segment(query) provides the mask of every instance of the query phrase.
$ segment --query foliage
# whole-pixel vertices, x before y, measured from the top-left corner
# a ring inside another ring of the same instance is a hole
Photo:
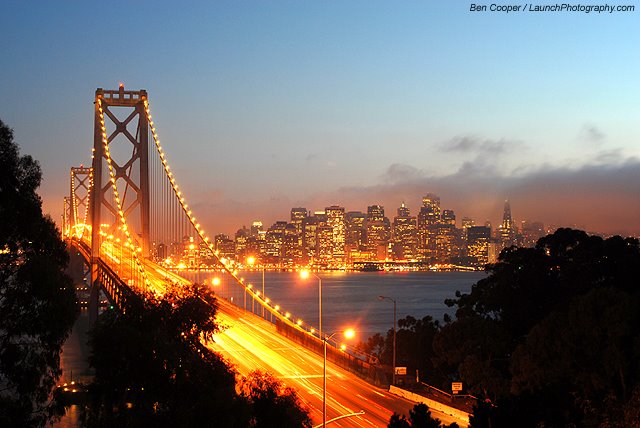
[[[458,428],[458,424],[454,423],[447,425],[443,425],[442,422],[432,416],[429,408],[426,404],[420,403],[414,406],[409,412],[409,418],[407,419],[404,415],[400,415],[396,413],[393,414],[388,425],[388,428]]]
[[[539,240],[535,248],[508,248],[501,253],[498,263],[489,267],[489,276],[475,284],[469,294],[458,294],[447,304],[457,307],[456,320],[446,323],[434,339],[436,362],[440,368],[465,381],[470,391],[480,398],[470,425],[480,427],[527,426],[605,425],[628,427],[640,382],[640,289],[637,284],[640,273],[640,247],[637,239],[616,237],[604,239],[571,229],[560,229],[553,234]]]
[[[380,360],[385,349],[386,344],[385,339],[379,332],[368,338],[366,342],[359,342],[356,346],[356,350],[370,355]],[[390,330],[391,335],[394,333]]]
[[[396,334],[396,365],[407,367],[409,373],[414,373],[417,369],[422,376],[428,375],[430,382],[440,383],[443,379],[440,373],[433,363],[434,354],[433,347],[433,339],[440,328],[439,322],[435,320],[430,316],[426,316],[421,319],[417,319],[411,316],[399,319]],[[368,338],[367,343],[359,343],[359,349],[374,356],[378,357],[383,364],[391,366],[393,362],[393,329],[389,329],[385,337],[378,333]]]
[[[270,374],[259,371],[255,371],[242,381],[240,389],[243,397],[248,401],[252,418],[249,426],[257,428],[282,427],[280,428],[311,427],[311,421],[308,411],[301,402],[294,389],[287,387],[280,381],[276,379]]]
[[[206,288],[194,285],[192,290],[186,290],[181,296],[169,295],[158,301],[151,298],[135,301],[122,314],[112,310],[104,312],[89,336],[92,352],[90,363],[95,369],[95,380],[90,386],[91,401],[85,419],[87,426],[197,426],[204,420],[215,421],[218,426],[243,426],[242,420],[245,406],[236,396],[234,376],[218,356],[200,343],[200,337],[214,332],[215,301]]]
[[[440,375],[433,364],[434,351],[432,346],[434,337],[440,328],[439,322],[435,320],[430,316],[426,316],[421,319],[417,319],[411,316],[398,320],[398,329],[396,335],[396,358],[398,366],[406,366],[409,374],[413,374],[418,369],[421,378],[428,377],[430,382],[439,383],[441,379]],[[387,337],[385,350],[392,348],[393,342],[393,337],[392,332]],[[391,358],[387,361],[391,362]]]
[[[132,427],[144,427],[203,426],[203,421],[221,427],[309,426],[309,415],[302,407],[295,392],[266,374],[256,373],[239,383],[240,394],[236,390],[235,375],[215,352],[202,345],[201,339],[216,332],[215,316],[217,303],[211,291],[197,284],[179,294],[166,295],[159,302],[152,298],[136,301],[121,314],[111,310],[103,313],[91,334],[92,355],[90,361],[96,370],[94,383],[90,387],[91,402],[84,417],[86,426],[107,427],[121,425]]]
[[[51,391],[60,375],[60,350],[71,329],[77,313],[75,294],[70,278],[63,271],[68,263],[68,255],[52,220],[42,214],[41,201],[36,191],[41,181],[41,171],[38,163],[29,156],[20,156],[18,146],[14,143],[12,131],[0,120],[0,426],[33,426],[44,425],[53,415],[53,407],[50,399]]]

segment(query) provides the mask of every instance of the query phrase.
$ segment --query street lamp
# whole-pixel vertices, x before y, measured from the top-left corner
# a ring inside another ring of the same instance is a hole
[[[252,284],[248,284],[247,287],[247,289],[251,290],[252,296],[252,313],[254,312],[255,298],[253,296],[254,293],[252,287],[253,287]],[[245,291],[245,296],[246,294],[246,289]]]
[[[393,367],[392,384],[395,385],[396,383],[395,373],[396,369],[396,300],[390,297],[380,295],[378,298],[380,300],[388,300],[393,302],[394,309],[394,313],[393,336],[393,359],[392,363]]]
[[[261,264],[262,276],[262,296],[265,296],[265,269],[264,264]],[[254,266],[256,262],[256,258],[253,256],[249,256],[247,259],[247,263],[251,266],[253,267]],[[264,318],[265,315],[264,310],[265,312],[264,304],[262,307],[262,317]]]
[[[322,282],[321,278],[317,275],[307,270],[303,270],[299,272],[302,279],[307,279],[311,274],[318,280],[319,296],[319,338],[323,339],[322,338]]]
[[[319,299],[319,337],[323,342],[323,415],[323,421],[322,428],[326,427],[326,374],[327,352],[327,342],[335,335],[340,332],[335,332],[328,336],[323,336],[322,331],[322,281],[319,276],[307,270],[302,270],[299,276],[303,279],[307,279],[311,275],[318,279]],[[352,329],[348,329],[343,332],[346,339],[352,339],[355,335],[355,331]]]
[[[328,336],[322,337],[323,345],[323,413],[323,420],[322,427],[326,427],[326,380],[327,350],[327,342],[334,336],[341,332],[335,332]],[[352,339],[355,335],[355,331],[352,329],[347,329],[342,332],[346,339]]]

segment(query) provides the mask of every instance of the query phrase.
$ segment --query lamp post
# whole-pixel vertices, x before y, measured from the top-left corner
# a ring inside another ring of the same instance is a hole
[[[396,300],[390,297],[380,295],[378,298],[380,300],[389,300],[393,302],[394,310],[393,336],[393,356],[392,365],[393,365],[392,384],[395,385],[396,383],[395,373],[396,367]]]
[[[321,278],[317,275],[307,270],[302,270],[300,273],[300,277],[303,279],[307,279],[312,274],[318,280],[319,298],[319,338],[321,339],[323,338],[322,333],[322,282]]]
[[[311,275],[318,279],[319,299],[319,337],[323,342],[323,412],[323,422],[322,426],[325,427],[326,425],[326,349],[327,341],[337,333],[334,333],[327,337],[323,336],[322,329],[322,282],[321,278],[317,275],[307,270],[303,270],[299,273],[302,279],[307,279]],[[351,332],[349,337],[353,337],[353,330],[348,330]]]
[[[250,284],[246,287],[251,290],[252,296],[252,313],[254,313],[255,298],[254,295],[255,294],[252,288],[252,285]]]
[[[335,332],[328,336],[321,337],[323,342],[323,413],[323,419],[322,428],[326,427],[326,383],[327,349],[327,342],[334,336],[340,332]],[[343,332],[345,338],[350,339],[355,336],[355,331],[352,329],[348,329]]]
[[[262,276],[262,294],[264,300],[265,292],[265,270],[264,263],[261,264]],[[252,267],[255,265],[256,261],[256,257],[250,255],[247,259],[247,263]],[[264,319],[265,313],[265,309],[263,304],[262,306],[262,316]],[[246,295],[246,290],[245,293]]]

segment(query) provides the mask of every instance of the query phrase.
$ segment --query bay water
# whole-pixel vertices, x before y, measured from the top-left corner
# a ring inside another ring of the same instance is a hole
[[[467,294],[474,283],[487,275],[483,272],[322,272],[303,281],[297,272],[276,272],[266,271],[264,275],[264,294],[270,301],[272,306],[279,305],[281,313],[289,313],[294,322],[300,319],[307,325],[317,328],[319,316],[319,283],[322,282],[323,330],[329,334],[350,327],[356,329],[363,340],[376,333],[384,333],[393,327],[393,302],[388,299],[380,300],[379,295],[395,299],[398,320],[409,315],[419,319],[429,315],[441,321],[446,313],[454,315],[456,309],[447,307],[444,302],[446,298],[454,298],[456,290]],[[229,299],[239,306],[245,306],[252,311],[251,297],[243,292],[228,275],[209,272],[189,274],[190,279],[210,285],[220,297]],[[262,271],[238,273],[244,280],[262,293]],[[262,314],[261,310],[257,303],[252,306],[255,313]]]

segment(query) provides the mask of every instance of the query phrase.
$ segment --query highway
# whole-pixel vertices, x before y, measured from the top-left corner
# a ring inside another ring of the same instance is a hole
[[[218,297],[219,309],[216,319],[222,330],[204,344],[219,354],[243,376],[257,369],[268,372],[296,390],[305,406],[309,409],[314,427],[322,424],[323,358],[277,333],[275,325]],[[365,413],[340,419],[330,423],[330,427],[386,427],[390,418],[394,412],[407,415],[415,403],[391,394],[386,390],[374,386],[328,361],[327,366],[327,422],[341,416],[364,412]],[[182,284],[189,281],[172,272],[166,270],[151,261],[143,259],[151,290],[158,295],[163,295],[167,290],[167,286]],[[119,271],[121,260],[131,256],[129,251],[120,247],[116,252],[114,246],[103,246],[104,254]],[[461,428],[468,426],[461,421],[432,409],[432,414],[445,423],[457,422]]]
[[[254,370],[258,369],[269,372],[289,386],[296,389],[305,405],[309,408],[314,427],[322,423],[322,388],[323,358],[278,334],[274,325],[219,298],[220,308],[217,318],[222,330],[207,345],[213,350],[220,353],[240,374],[245,375]],[[328,362],[327,369],[327,421],[339,416],[364,411],[364,414],[341,419],[330,424],[331,427],[386,427],[391,415],[395,412],[407,415],[414,403],[391,394],[364,381],[345,370]],[[432,414],[447,423],[456,422],[462,427],[467,425],[451,417],[432,410]]]

